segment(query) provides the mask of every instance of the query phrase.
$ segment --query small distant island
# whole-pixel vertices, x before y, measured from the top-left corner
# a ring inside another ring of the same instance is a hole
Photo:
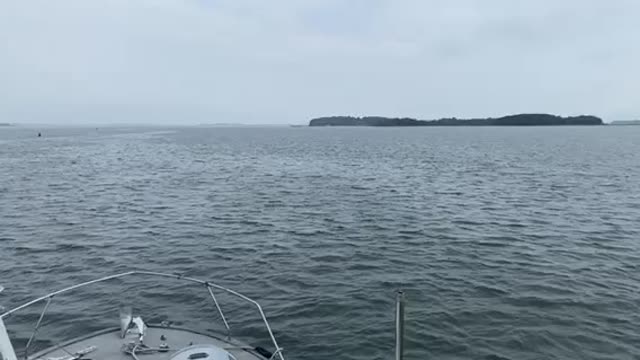
[[[394,118],[374,116],[359,117],[345,116],[335,116],[314,118],[310,121],[309,126],[377,126],[381,127],[390,126],[540,126],[563,125],[603,125],[603,120],[599,117],[588,115],[565,117],[547,114],[517,114],[494,118],[478,118],[468,119],[446,118],[435,120],[419,120],[411,118]]]
[[[8,123],[0,123],[0,127],[7,126],[12,126],[12,124]]]

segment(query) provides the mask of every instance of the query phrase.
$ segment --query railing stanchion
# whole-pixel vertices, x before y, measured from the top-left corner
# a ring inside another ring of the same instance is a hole
[[[227,335],[230,336],[230,328],[221,308],[215,296],[211,287],[207,284],[207,288],[221,317],[227,330]]]
[[[54,297],[49,297],[43,309],[32,333],[25,347],[24,354],[24,359],[27,360],[28,358],[28,350],[33,341],[34,341],[37,334],[39,328],[46,312],[53,298]]]

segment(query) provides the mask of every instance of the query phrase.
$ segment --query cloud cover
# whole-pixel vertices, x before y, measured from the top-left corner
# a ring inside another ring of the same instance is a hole
[[[636,45],[640,34],[640,3],[636,0],[565,0],[561,1],[467,0],[309,0],[303,1],[161,0],[0,0],[0,115],[4,121],[96,123],[119,122],[190,124],[220,122],[263,123],[303,123],[313,116],[340,114],[359,115],[410,116],[420,118],[493,116],[522,112],[546,112],[568,115],[589,113],[612,119],[640,117],[640,66],[640,46]]]

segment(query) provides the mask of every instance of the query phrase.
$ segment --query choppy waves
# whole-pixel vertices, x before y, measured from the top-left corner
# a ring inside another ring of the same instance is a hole
[[[10,306],[58,287],[131,268],[178,272],[214,280],[260,299],[289,358],[322,359],[377,359],[393,355],[393,290],[403,288],[408,294],[407,358],[416,359],[619,359],[640,357],[638,296],[640,253],[640,152],[639,129],[562,127],[558,128],[460,128],[428,129],[216,128],[59,130],[39,140],[12,128],[0,134],[0,282],[7,288],[0,298],[2,305]],[[151,282],[118,282],[79,294],[79,302],[63,299],[53,305],[47,322],[68,333],[95,329],[118,320],[112,304],[142,295],[136,305],[152,319],[182,322],[191,317],[201,329],[221,326],[205,294],[170,283],[168,288]],[[229,308],[238,337],[264,338],[264,333],[251,310],[234,303]],[[12,318],[10,324],[22,335],[37,319],[38,309]],[[55,340],[55,327],[41,334],[42,345]]]

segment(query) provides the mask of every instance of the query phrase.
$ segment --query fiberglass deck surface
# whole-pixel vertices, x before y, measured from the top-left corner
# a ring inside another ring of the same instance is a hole
[[[154,352],[150,354],[135,354],[141,360],[168,360],[179,350],[191,345],[201,345],[205,344],[218,346],[228,351],[238,360],[264,360],[264,358],[244,349],[252,349],[251,347],[233,339],[227,340],[201,334],[187,330],[167,327],[149,327],[144,338],[144,344],[151,348],[158,348],[162,342],[169,346],[170,350],[166,352]],[[123,340],[118,329],[113,329],[65,343],[63,345],[64,350],[59,346],[55,346],[28,357],[32,360],[71,360],[69,353],[73,354],[91,347],[97,348],[81,357],[85,360],[134,360],[133,356],[122,351],[123,345],[137,340],[137,335],[127,335]],[[160,339],[164,334],[165,340]]]

